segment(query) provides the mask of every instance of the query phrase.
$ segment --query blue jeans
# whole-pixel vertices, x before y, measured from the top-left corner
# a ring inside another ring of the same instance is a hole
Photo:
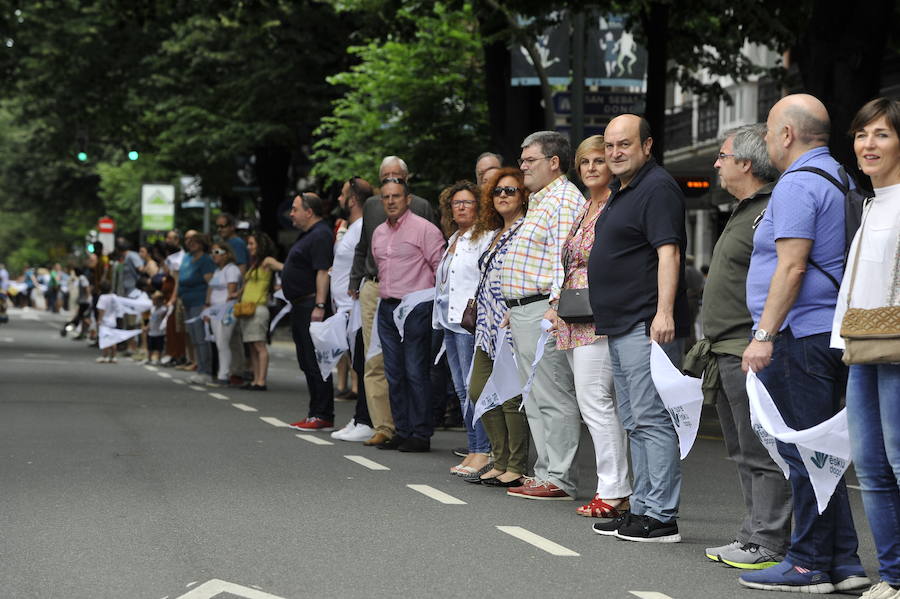
[[[467,377],[471,368],[474,352],[474,336],[469,334],[455,332],[444,329],[444,343],[455,390],[460,402],[460,406],[464,417],[468,440],[468,449],[470,453],[490,453],[491,447],[487,434],[480,420],[473,426],[474,403],[478,398],[473,398],[469,401],[468,394]]]
[[[847,390],[847,407],[852,457],[862,491],[863,502],[873,535],[880,565],[879,576],[891,585],[900,585],[900,365],[896,364],[851,365]]]
[[[645,331],[645,325],[641,321],[625,334],[609,337],[609,347],[616,393],[616,402],[620,419],[629,439],[632,460],[633,490],[630,501],[632,512],[637,515],[646,515],[667,523],[677,518],[681,486],[680,453],[677,435],[668,412],[657,392],[650,374],[650,340]]]
[[[195,356],[198,374],[208,375],[212,375],[212,365],[211,360],[212,356],[210,343],[206,340],[205,323],[199,318],[193,322],[186,324],[187,332],[195,349]],[[198,317],[203,310],[203,305],[186,307],[184,317],[186,321]]]
[[[433,302],[424,302],[415,307],[408,315],[404,324],[404,337],[402,341],[393,318],[394,311],[400,301],[382,299],[377,312],[378,332],[382,347],[385,374],[388,384],[390,404],[397,435],[402,438],[414,437],[426,440],[432,436],[434,427],[431,399],[430,364],[432,327],[431,320]]]
[[[841,409],[840,400],[847,381],[847,370],[841,359],[842,351],[830,348],[830,333],[817,334],[797,339],[788,328],[774,338],[772,362],[758,374],[788,427],[800,430],[810,428],[832,417]],[[828,572],[836,566],[861,566],[857,553],[858,543],[849,503],[846,485],[843,478],[838,484],[825,511],[820,515],[806,466],[794,445],[777,442],[779,452],[790,467],[790,481],[793,493],[794,521],[790,547],[785,560],[796,566]]]

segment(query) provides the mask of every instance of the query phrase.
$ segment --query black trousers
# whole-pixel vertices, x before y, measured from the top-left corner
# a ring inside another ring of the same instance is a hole
[[[363,343],[362,328],[356,334],[352,366],[357,378],[357,400],[354,418],[357,424],[362,424],[372,426],[371,418],[368,409],[363,376],[365,360],[365,351]]]
[[[311,315],[315,302],[313,297],[309,299],[298,301],[293,304],[290,314],[293,340],[295,344],[297,360],[300,368],[304,373],[310,397],[309,403],[308,418],[317,417],[332,422],[334,418],[334,394],[332,377],[330,372],[326,380],[323,380],[316,358],[313,342],[309,332]]]

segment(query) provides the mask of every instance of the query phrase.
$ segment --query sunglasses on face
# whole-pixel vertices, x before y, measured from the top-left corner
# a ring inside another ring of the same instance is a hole
[[[495,187],[492,193],[494,197],[499,197],[504,194],[508,196],[514,196],[522,188],[510,186],[503,186],[501,187]]]
[[[210,252],[214,255],[226,255],[226,251],[225,250],[216,248]]]

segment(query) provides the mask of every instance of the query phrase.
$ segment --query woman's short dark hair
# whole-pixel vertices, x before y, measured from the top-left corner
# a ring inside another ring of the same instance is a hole
[[[856,114],[853,119],[850,127],[849,134],[852,137],[870,123],[883,115],[896,134],[900,135],[900,100],[881,97],[872,100],[865,104]]]

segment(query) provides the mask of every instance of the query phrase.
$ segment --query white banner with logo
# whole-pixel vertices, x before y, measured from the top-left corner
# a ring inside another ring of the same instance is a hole
[[[352,301],[352,307],[350,311],[347,326],[347,341],[351,357],[351,364],[355,356],[355,350],[357,334],[362,327],[361,305],[358,299]]]
[[[551,335],[550,330],[552,323],[546,319],[542,319],[540,325],[542,331],[537,342],[535,352],[535,357],[531,365],[530,373],[525,384],[522,388],[522,402],[519,410],[524,409],[532,387],[537,366],[541,359],[544,353],[546,343]]]
[[[670,416],[679,439],[680,456],[682,460],[688,455],[694,443],[698,432],[703,401],[703,394],[701,389],[702,379],[684,375],[671,361],[660,345],[656,341],[651,341],[651,353],[650,358],[651,376],[657,391]]]
[[[287,302],[278,313],[272,320],[270,323],[269,332],[271,333],[279,322],[290,312],[292,305],[286,299],[283,292],[283,289],[278,289],[273,295],[274,298]]]
[[[430,302],[434,300],[435,288],[432,288],[415,291],[404,296],[393,312],[393,318],[398,330],[401,341],[403,342],[405,322],[411,312],[419,305],[426,302]]]
[[[825,510],[836,487],[849,466],[851,459],[849,433],[845,408],[829,419],[813,427],[799,431],[793,429],[786,425],[775,404],[765,387],[752,370],[747,376],[746,385],[750,406],[751,418],[767,433],[783,443],[794,443],[807,470],[816,497],[818,509],[820,514]],[[772,456],[786,474],[790,472],[773,443],[766,446]]]
[[[127,330],[112,328],[100,324],[99,333],[98,345],[100,349],[105,349],[137,336],[141,333],[140,329]]]
[[[347,338],[347,332],[348,312],[339,312],[321,322],[311,322],[309,328],[310,335],[314,344],[316,358],[322,378],[326,380],[343,354],[348,351]]]
[[[506,329],[500,329],[497,336],[493,369],[474,407],[473,424],[480,419],[483,414],[520,395],[522,391],[517,365],[508,337]]]

